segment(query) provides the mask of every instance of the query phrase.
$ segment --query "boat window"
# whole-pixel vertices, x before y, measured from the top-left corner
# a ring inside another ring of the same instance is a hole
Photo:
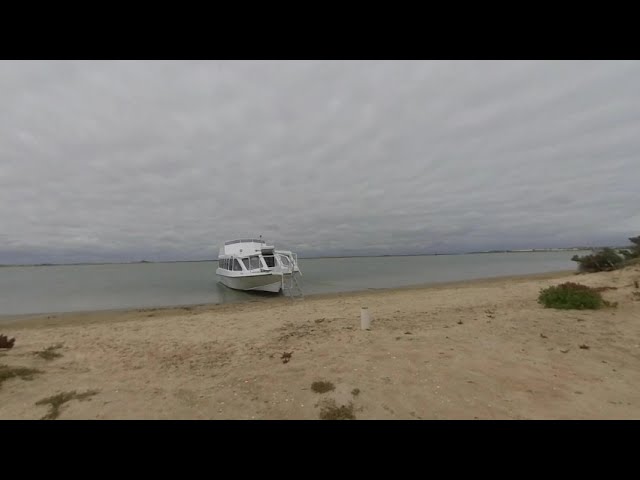
[[[242,268],[240,264],[237,259],[234,259],[233,268],[234,271],[242,271]]]
[[[275,259],[273,255],[265,255],[263,257],[267,266],[273,268],[271,267],[275,267]]]
[[[250,263],[251,269],[258,269],[262,266],[260,264],[259,257],[257,256],[251,256],[250,259]]]
[[[249,259],[247,258],[242,258],[242,260],[244,264],[246,269],[249,270],[250,270],[250,266]]]

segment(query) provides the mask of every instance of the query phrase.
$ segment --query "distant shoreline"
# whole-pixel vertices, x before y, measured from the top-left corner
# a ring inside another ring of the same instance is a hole
[[[573,247],[570,248],[530,249],[508,250],[501,250],[481,251],[454,253],[435,253],[413,254],[364,255],[327,256],[309,257],[298,256],[302,260],[329,259],[352,258],[373,258],[398,257],[448,256],[508,253],[540,253],[590,251],[596,249],[605,247],[585,247],[583,248]],[[90,262],[68,263],[50,263],[28,264],[0,264],[0,267],[34,267],[57,266],[87,266],[110,265],[127,265],[150,264],[189,263],[195,263],[216,262],[218,259],[205,259],[201,260],[177,260],[155,261],[108,262]],[[611,247],[614,248],[624,248],[622,247]]]

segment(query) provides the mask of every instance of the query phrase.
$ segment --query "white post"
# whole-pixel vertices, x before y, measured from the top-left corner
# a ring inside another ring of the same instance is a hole
[[[362,307],[361,310],[361,329],[364,330],[370,330],[371,322],[370,314],[368,308],[369,307]]]

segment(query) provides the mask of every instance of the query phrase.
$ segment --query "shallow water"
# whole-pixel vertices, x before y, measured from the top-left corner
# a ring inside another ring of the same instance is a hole
[[[217,262],[178,262],[168,263],[7,267],[0,267],[0,315],[81,311],[247,301],[256,298],[256,293],[234,291],[218,283],[215,273]],[[586,252],[535,252],[426,256],[374,257],[299,259],[303,273],[302,286],[305,294],[329,293],[446,282],[511,275],[531,274],[572,269],[577,265],[569,259],[574,255]]]

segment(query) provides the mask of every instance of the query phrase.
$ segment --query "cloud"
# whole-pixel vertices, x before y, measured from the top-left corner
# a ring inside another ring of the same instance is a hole
[[[396,253],[514,247],[518,248],[623,242],[638,231],[637,196],[640,173],[640,67],[639,61],[569,62],[516,61],[432,62],[403,61],[169,62],[3,62],[0,70],[0,264],[62,257],[68,261],[213,258],[225,239],[263,234],[266,239],[309,255],[352,253]]]

